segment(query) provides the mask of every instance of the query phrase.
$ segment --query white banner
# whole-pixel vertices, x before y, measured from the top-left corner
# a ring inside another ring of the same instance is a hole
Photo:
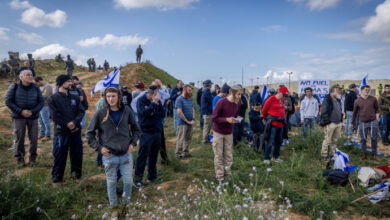
[[[299,82],[298,89],[298,93],[301,94],[305,94],[304,89],[308,87],[311,87],[313,91],[313,94],[317,94],[321,101],[321,102],[328,93],[329,95],[330,85],[330,81],[328,80],[300,80]]]

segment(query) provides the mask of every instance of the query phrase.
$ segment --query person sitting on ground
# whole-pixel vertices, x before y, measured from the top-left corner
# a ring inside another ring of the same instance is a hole
[[[104,166],[106,175],[107,189],[110,206],[114,208],[118,203],[116,188],[118,176],[117,175],[118,168],[123,180],[123,191],[122,200],[123,204],[127,204],[130,202],[133,180],[133,167],[132,150],[136,145],[141,133],[141,131],[136,122],[132,112],[129,106],[125,105],[121,102],[121,97],[119,89],[113,86],[109,86],[105,91],[105,107],[95,112],[88,126],[86,133],[86,138],[89,144],[93,149],[102,153]],[[98,131],[99,139],[96,139],[97,134],[96,130]]]
[[[24,159],[25,155],[25,139],[26,129],[27,127],[30,144],[29,152],[30,152],[29,162],[30,166],[34,167],[36,166],[38,133],[38,121],[39,113],[44,105],[44,100],[40,89],[34,85],[34,79],[31,70],[27,69],[22,69],[18,74],[20,79],[18,83],[12,83],[7,90],[5,105],[12,111],[11,115],[13,124],[14,144],[14,156],[17,160],[18,168],[24,167],[25,163]]]
[[[233,125],[239,123],[240,118],[239,114],[240,102],[243,91],[242,86],[236,85],[231,88],[228,96],[218,101],[212,115],[213,125],[213,140],[212,144],[214,155],[214,162],[216,177],[220,184],[227,178],[231,177],[231,167],[233,163]]]

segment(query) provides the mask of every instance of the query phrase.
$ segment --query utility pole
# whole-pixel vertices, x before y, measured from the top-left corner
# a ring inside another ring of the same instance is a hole
[[[290,86],[291,76],[293,73],[294,72],[286,72],[289,76],[289,88],[288,88],[290,91]]]

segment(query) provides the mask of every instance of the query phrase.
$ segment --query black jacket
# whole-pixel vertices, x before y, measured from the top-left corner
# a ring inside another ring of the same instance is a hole
[[[242,116],[240,117],[245,118],[247,107],[248,109],[248,102],[247,98],[243,95],[242,94],[240,103],[239,116]]]
[[[156,104],[147,99],[147,95],[146,93],[140,97],[137,102],[137,106],[138,122],[142,132],[153,133],[159,133],[162,131],[163,127],[163,120],[165,116],[165,110],[160,100],[159,103],[160,104]]]
[[[353,111],[354,105],[355,100],[357,99],[357,95],[354,91],[350,91],[346,96],[344,106],[345,113],[347,111]]]
[[[96,151],[100,151],[103,146],[109,149],[112,154],[119,156],[126,154],[131,143],[135,147],[141,134],[141,130],[136,122],[133,114],[130,108],[126,105],[120,110],[122,111],[118,125],[117,126],[109,115],[106,121],[103,121],[107,113],[107,103],[105,107],[95,112],[88,126],[86,133],[86,138],[90,146]],[[98,140],[96,139],[97,129],[99,136]]]
[[[52,118],[54,122],[54,131],[55,135],[66,135],[71,133],[70,129],[67,126],[68,123],[73,121],[76,127],[80,128],[80,124],[85,113],[85,110],[83,106],[80,101],[79,96],[74,95],[70,94],[65,94],[61,92],[58,92],[49,97],[48,102],[49,107]]]
[[[199,107],[201,106],[201,99],[203,91],[203,88],[201,88],[197,91],[197,95],[196,100]]]
[[[86,95],[84,91],[84,90],[74,87],[72,87],[69,89],[69,93],[73,95],[80,96],[84,97],[83,98],[83,101],[81,102],[83,106],[85,111],[88,110],[88,103]]]
[[[249,113],[250,127],[252,131],[252,132],[256,133],[263,132],[264,130],[264,125],[262,121],[262,118],[259,111],[255,111],[254,109],[251,109]]]
[[[12,112],[12,118],[17,119],[25,119],[21,114],[22,110],[30,110],[33,114],[27,119],[37,119],[39,116],[39,111],[43,108],[44,104],[44,100],[40,89],[31,83],[30,86],[23,86],[20,81],[17,83],[12,83],[9,87],[6,96],[6,104]]]
[[[260,93],[259,94],[258,90],[253,90],[250,96],[250,105],[251,107],[256,106],[262,105],[262,99]]]
[[[212,103],[213,97],[211,93],[210,89],[206,88],[204,88],[202,92],[201,99],[201,114],[206,115],[212,115],[213,110],[212,107]]]
[[[328,95],[326,95],[321,106],[320,124],[320,126],[325,126],[331,123],[330,121],[330,117],[333,110],[333,104],[332,99],[329,93]],[[337,100],[341,107],[341,101],[342,100],[338,99]],[[341,121],[339,122],[342,122],[342,118],[341,116]]]

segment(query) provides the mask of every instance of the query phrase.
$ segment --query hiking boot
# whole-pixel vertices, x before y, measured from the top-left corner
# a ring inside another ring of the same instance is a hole
[[[111,219],[113,220],[115,220],[113,219],[118,220],[119,216],[119,210],[115,209],[114,209],[111,214]]]
[[[367,159],[367,154],[365,153],[362,154],[362,159],[365,160]]]
[[[264,160],[264,164],[270,165],[269,164],[271,163],[270,160]]]
[[[60,179],[57,177],[52,177],[52,181],[53,183],[57,183],[62,182],[62,179]]]
[[[51,140],[51,137],[50,136],[46,136],[42,138],[41,141],[47,141]]]
[[[22,161],[17,161],[17,168],[20,169],[25,167],[25,163],[24,160],[20,160]]]

